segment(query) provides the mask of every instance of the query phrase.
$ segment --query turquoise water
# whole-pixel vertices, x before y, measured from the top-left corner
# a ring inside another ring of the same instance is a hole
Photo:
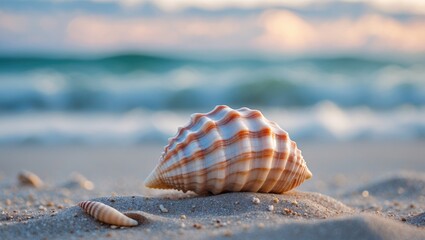
[[[0,57],[0,144],[31,143],[118,143],[129,144],[147,141],[162,141],[175,133],[177,127],[187,122],[191,112],[209,112],[216,104],[225,104],[235,108],[246,106],[259,109],[268,114],[286,130],[291,130],[294,136],[301,139],[315,139],[319,138],[337,140],[374,139],[385,139],[389,137],[400,137],[404,139],[425,139],[425,61],[419,61],[357,58],[353,57],[278,59],[247,59],[225,60],[197,59],[140,55],[118,55],[109,57],[91,58]]]

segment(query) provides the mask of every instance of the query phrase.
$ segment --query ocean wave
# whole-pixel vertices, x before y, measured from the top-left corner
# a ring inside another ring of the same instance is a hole
[[[187,123],[192,112],[186,111],[154,111],[138,109],[123,113],[113,113],[49,112],[21,113],[5,115],[0,116],[0,145],[17,144],[41,144],[45,145],[66,144],[104,144],[127,145],[149,142],[159,142],[165,145],[168,138],[174,135],[179,127]],[[299,109],[287,109],[275,108],[261,109],[267,118],[276,122],[284,129],[289,132],[292,139],[296,140],[341,141],[374,140],[394,141],[401,140],[425,140],[425,107],[419,108],[411,106],[405,106],[389,111],[374,111],[369,108],[364,107],[347,110],[339,107],[331,102],[325,101],[311,107]]]
[[[376,109],[389,109],[408,104],[420,107],[425,105],[425,82],[422,78],[425,74],[425,63],[396,62],[354,58],[271,60],[191,60],[133,55],[125,55],[107,58],[91,59],[0,58],[0,112],[45,111],[92,111],[125,112],[139,108],[154,110],[181,109],[189,109],[204,110],[221,103],[225,103],[238,106],[271,107],[308,107],[323,101],[331,101],[343,107],[353,107],[366,106]]]

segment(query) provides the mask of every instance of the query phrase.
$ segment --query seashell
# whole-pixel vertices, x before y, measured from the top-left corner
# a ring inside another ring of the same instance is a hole
[[[92,182],[82,175],[78,173],[75,172],[71,174],[71,178],[68,182],[63,185],[63,187],[68,188],[81,188],[87,190],[93,190],[94,188],[94,183]]]
[[[84,201],[77,204],[84,210],[84,211],[96,219],[102,222],[113,225],[130,227],[131,226],[137,226],[139,222],[134,219],[132,219],[130,213],[128,216],[109,206],[99,202],[91,201]]]
[[[43,182],[36,174],[29,171],[23,170],[18,174],[18,179],[21,185],[31,186],[32,187],[39,188],[43,186]]]
[[[289,135],[275,123],[266,119],[261,112],[247,108],[242,108],[235,110],[227,106],[221,105],[208,113],[202,114],[193,114],[189,123],[184,127],[179,129],[176,135],[170,139],[160,159],[159,163],[145,181],[145,187],[163,189],[177,189],[185,192],[190,190],[200,194],[210,193],[217,194],[225,192],[233,192],[244,191],[249,192],[282,193],[290,190],[298,186],[305,180],[311,178],[312,174],[308,168],[295,142],[290,140]]]

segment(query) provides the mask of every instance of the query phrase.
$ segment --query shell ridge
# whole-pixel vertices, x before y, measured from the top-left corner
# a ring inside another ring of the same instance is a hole
[[[186,184],[183,183],[185,179],[178,177],[180,176],[185,172],[187,167],[188,167],[187,164],[179,164],[180,162],[177,160],[181,158],[185,155],[184,149],[181,149],[183,150],[177,152],[176,154],[171,156],[169,162],[168,160],[167,165],[173,163],[178,164],[179,167],[174,168],[171,172],[166,174],[167,167],[165,166],[164,165],[163,175],[163,179],[168,183],[166,184],[173,185],[175,189],[179,189],[183,187],[181,186]]]
[[[183,127],[179,127],[177,133],[169,140],[169,144],[165,147],[166,151],[165,150],[166,154],[170,148],[171,149],[178,143],[176,143],[179,138],[182,138],[186,136],[186,134],[182,134],[185,132],[189,130],[195,125],[197,124],[199,120],[205,114],[192,114],[191,117],[191,121]],[[212,113],[214,111],[213,109]]]
[[[279,191],[284,192],[288,187],[289,183],[288,179],[291,177],[292,173],[292,160],[291,160],[293,157],[293,150],[291,146],[291,145],[290,141],[288,144],[289,146],[288,151],[288,155],[286,156],[285,163],[285,169],[283,173],[285,173],[285,175],[281,176],[281,181],[280,179],[281,184],[279,186]]]
[[[190,129],[182,130],[175,138],[172,144],[169,144],[169,151],[163,155],[163,161],[160,161],[160,165],[164,165],[164,168],[168,168],[173,162],[172,160],[173,156],[178,155],[182,150],[186,156],[185,149],[193,142],[197,141],[193,141],[199,138],[198,134],[206,131],[201,127],[205,124],[201,124],[198,122],[208,122],[209,118],[202,114],[197,114],[196,116],[197,122],[193,121],[188,125],[195,126],[199,124],[199,129]],[[201,149],[201,147],[198,148]],[[189,155],[191,154],[186,154]]]
[[[219,112],[217,106],[214,110],[202,116],[202,123],[197,131],[193,133],[195,139],[193,142],[197,144],[197,150],[191,159],[191,152],[186,157],[181,159],[189,159],[181,162],[185,162],[187,166],[192,163],[196,165],[194,171],[187,171],[188,175],[193,176],[193,180],[189,183],[194,186],[196,192],[201,193],[208,192],[204,189],[208,188],[206,186],[208,183],[208,179],[207,175],[204,170],[207,169],[207,160],[205,152],[208,147],[209,141],[205,142],[211,134],[214,134],[214,130],[217,129],[214,119],[214,115]],[[187,148],[192,143],[188,142],[183,148]],[[215,144],[213,142],[211,145]]]
[[[272,182],[271,180],[270,186],[264,191],[268,192],[272,191],[278,184],[283,173],[285,169],[286,165],[286,161],[287,157],[286,154],[287,152],[286,147],[284,151],[273,151],[273,158],[275,169],[280,169],[282,170],[278,171],[278,177],[274,178]],[[274,134],[274,144],[275,148],[273,149],[281,150],[277,148],[279,148],[279,143],[276,141],[279,141],[279,137],[276,137],[279,135]],[[280,163],[281,161],[284,162],[283,168],[281,168]],[[280,156],[282,156],[283,155],[282,159]]]
[[[183,140],[175,145],[177,146],[172,150],[174,154],[168,155],[168,161],[164,161],[167,169],[163,170],[164,178],[168,179],[171,183],[175,184],[177,189],[185,191],[187,189],[183,186],[194,185],[198,189],[194,190],[200,192],[202,191],[203,182],[206,182],[206,177],[199,173],[204,167],[203,162],[204,158],[203,153],[204,150],[202,144],[199,140],[200,138],[196,136],[202,134],[205,136],[214,127],[214,122],[209,115],[203,114],[198,114],[196,117],[198,123],[190,124],[194,126],[199,125],[197,130],[188,130],[188,134],[186,136],[186,141]],[[189,179],[191,178],[183,177],[179,178],[184,174],[193,174],[194,182]],[[172,159],[188,159],[185,161],[177,161]]]
[[[232,161],[229,161],[232,163],[221,162],[214,165],[203,171],[206,171],[206,173],[209,173],[209,171],[214,171],[216,167],[217,168],[223,167],[219,165],[222,164],[228,164],[228,166],[230,166],[237,165],[238,163],[246,161],[246,159],[250,156],[247,156],[247,153],[243,153],[245,154],[241,154],[235,157],[236,160]],[[233,172],[228,174],[227,176],[237,174],[242,172],[237,172],[233,171]],[[255,156],[261,154],[261,152],[253,152],[252,154]],[[186,176],[182,175],[181,178],[188,178],[191,176]],[[286,170],[282,168],[278,168],[277,170],[284,171],[282,170]],[[262,169],[260,168],[253,168],[253,170],[258,169]],[[171,178],[175,177],[177,176],[171,176]]]
[[[206,177],[205,182],[206,180],[206,188],[210,190],[213,194],[217,194],[223,190],[223,184],[219,185],[215,183],[222,181],[219,179],[224,179],[227,174],[226,170],[227,166],[227,162],[224,160],[228,159],[224,150],[224,143],[222,133],[220,128],[217,123],[221,120],[219,119],[216,120],[212,119],[212,123],[214,126],[215,134],[220,141],[215,141],[212,145],[216,144],[218,147],[211,149],[211,154],[207,154],[208,149],[205,149],[205,154],[207,161],[205,162],[205,166],[206,172],[204,176]],[[211,155],[211,160],[207,157]],[[211,167],[215,165],[217,167]],[[211,180],[215,178],[217,180]],[[218,169],[214,171],[213,169]]]
[[[207,127],[206,129],[202,128],[202,124],[201,127],[196,131],[192,131],[191,134],[186,134],[185,137],[186,137],[185,141],[177,142],[177,137],[173,138],[173,140],[169,143],[168,148],[169,151],[166,152],[165,156],[176,154],[176,153],[179,149],[183,148],[190,142],[194,139],[199,139],[206,135],[207,134],[212,130],[215,128]],[[210,113],[215,113],[215,111],[211,112],[206,114],[199,114],[199,117],[197,117],[196,122],[194,121],[187,125],[192,127],[196,125],[202,120],[206,121],[207,122],[213,118],[210,118]],[[217,127],[223,125],[223,123],[229,121],[226,119],[226,115],[224,115],[222,119],[215,123],[216,128]],[[169,159],[166,157],[163,158],[166,162]],[[183,129],[181,132],[176,135],[182,135]]]
[[[218,163],[228,158],[226,156],[224,151],[221,150],[226,146],[226,144],[227,140],[224,139],[221,132],[220,128],[216,126],[214,129],[216,131],[212,131],[211,133],[216,140],[210,145],[207,148],[203,149],[204,153],[203,155],[207,156],[211,154],[214,154],[213,158],[206,158],[206,162],[205,167],[208,168],[218,162]],[[213,124],[216,125],[216,123],[214,120]]]
[[[257,157],[254,156],[252,157],[250,170],[251,174],[250,173],[251,177],[248,178],[246,183],[243,189],[246,187],[251,190],[257,193],[259,189],[263,183],[262,175],[262,171],[266,168],[259,167],[258,165],[264,164],[264,160],[262,156],[264,155],[264,151],[260,151]]]
[[[288,181],[289,185],[288,183],[288,189],[290,189],[294,188],[296,183],[298,170],[300,167],[297,165],[292,165],[292,172],[290,180]]]
[[[293,184],[291,187],[294,188],[298,186],[299,185],[298,183],[300,179],[304,178],[304,175],[301,174],[303,169],[305,169],[305,165],[303,164],[304,160],[302,157],[301,152],[298,148],[296,142],[292,142],[294,143],[295,154],[296,158],[295,157],[295,162],[299,162],[302,164],[298,165],[294,165],[295,170],[294,179],[292,180]],[[299,176],[296,176],[297,175]]]
[[[240,189],[238,186],[237,190],[239,191],[244,190],[248,182],[249,178],[250,177],[246,175],[248,174],[244,174],[241,178],[237,179],[239,184],[240,184]],[[252,155],[252,152],[247,152],[248,155],[246,159],[248,160],[241,160],[247,162],[247,165],[245,169],[243,169],[247,172],[251,171],[253,165],[252,161],[249,160]],[[240,142],[243,143],[244,143],[249,146],[249,149],[253,148],[252,147],[251,142],[246,138],[242,138],[244,139]],[[241,121],[242,126],[243,124],[244,130],[249,132],[249,129],[245,122],[246,121]]]
[[[271,190],[277,181],[277,179],[271,179],[270,176],[273,170],[274,170],[278,167],[276,165],[277,160],[275,158],[276,153],[275,153],[274,149],[276,149],[276,139],[274,136],[274,134],[272,134],[272,142],[271,140],[272,146],[271,146],[272,151],[271,151],[272,153],[270,157],[271,165],[272,166],[269,170],[266,176],[265,180],[260,188],[260,191],[263,192],[267,192]],[[272,182],[267,185],[265,184],[269,182]],[[270,185],[271,184],[273,185]]]
[[[254,169],[256,169],[258,182],[257,180],[254,184],[255,188],[253,186],[252,189],[253,191],[258,192],[263,186],[267,182],[267,178],[271,171],[273,162],[273,158],[271,158],[273,154],[273,142],[271,137],[273,134],[272,130],[268,124],[268,123],[262,114],[258,111],[253,111],[252,117],[259,121],[259,124],[262,125],[261,127],[266,134],[264,135],[267,137],[252,138],[252,141],[257,141],[261,147],[261,154],[258,158],[254,158],[255,163],[262,167],[259,168],[258,166],[254,166]]]
[[[288,172],[287,178],[284,185],[283,184],[282,190],[285,191],[289,190],[292,183],[293,179],[296,175],[296,172],[294,171],[296,168],[296,164],[292,164],[296,161],[293,160],[296,160],[296,145],[294,141],[290,141],[290,151],[289,155],[287,159],[287,161],[289,164],[290,162],[289,167],[287,163],[286,166],[288,166]]]
[[[260,143],[267,139],[270,131],[265,122],[262,118],[262,115],[258,111],[254,111],[246,108],[241,112],[243,113],[238,113],[241,119],[239,120],[240,128],[249,133],[248,136],[241,136],[239,141],[241,146],[239,148],[242,152],[246,151],[248,155],[245,160],[242,160],[247,164],[243,170],[244,171],[237,171],[240,176],[236,178],[237,183],[233,184],[229,183],[226,187],[227,189],[239,191],[246,189],[253,189],[251,190],[256,191],[251,185],[252,181],[253,182],[251,178],[256,179],[258,178],[259,174],[262,170],[256,167],[257,162],[262,160],[265,149],[266,150],[262,144],[257,144],[258,141]],[[244,174],[248,172],[255,173],[256,176],[250,176],[253,174]],[[233,169],[230,165],[228,168],[230,173]],[[259,129],[255,131],[250,131],[250,129]],[[261,181],[260,183],[256,185],[262,185]]]
[[[164,170],[164,173],[171,171],[180,164],[184,164],[184,163],[192,161],[193,159],[198,157],[198,155],[203,154],[209,154],[212,152],[216,151],[217,148],[224,146],[228,146],[233,144],[242,138],[253,138],[262,136],[265,132],[254,132],[240,131],[239,134],[234,135],[232,138],[226,140],[222,140],[214,142],[213,144],[206,149],[202,150],[199,150],[191,155],[189,158],[184,158],[180,159],[180,163],[175,163],[167,167],[169,168]],[[226,156],[227,159],[231,156]]]
[[[283,181],[282,177],[284,174],[286,170],[286,165],[287,167],[288,160],[290,153],[290,141],[285,141],[284,144],[283,144],[279,146],[283,147],[283,151],[279,152],[278,156],[277,157],[277,161],[281,162],[282,170],[277,178],[278,180],[273,187],[271,191],[276,192],[280,192],[278,193],[284,192],[280,189],[282,189]]]
[[[186,158],[180,159],[180,162],[177,162],[168,166],[168,169],[164,169],[162,173],[166,173],[173,170],[173,169],[177,167],[181,164],[186,164],[186,163],[191,161],[199,155],[202,154],[209,154],[214,151],[219,147],[222,146],[228,146],[233,144],[239,140],[243,138],[255,138],[264,137],[265,134],[267,134],[267,131],[254,132],[244,131],[243,130],[239,132],[239,136],[238,134],[234,135],[232,138],[225,140],[217,141],[212,145],[208,148],[203,150],[200,150],[194,153],[188,158]],[[226,155],[226,159],[230,159],[231,157],[232,156]],[[295,163],[298,164],[300,163]]]
[[[178,189],[182,189],[180,190],[186,191],[185,186],[187,186],[188,183],[186,178],[179,178],[177,177],[175,181],[176,185],[177,183],[176,188]],[[175,169],[177,170],[175,176],[181,176],[186,172],[187,164],[182,164],[182,167]],[[183,151],[183,154],[186,155],[186,153],[187,152]],[[164,175],[166,175],[165,173],[164,171]],[[171,178],[170,181],[172,181]],[[176,159],[175,161],[177,161]]]
[[[284,166],[283,169],[281,165],[281,161],[279,158],[280,156],[286,154],[275,151],[273,153],[273,162],[275,171],[273,175],[273,177],[268,186],[266,187],[265,192],[269,192],[273,190],[278,183],[282,174],[284,170]],[[275,145],[278,145],[277,141],[275,138]]]
[[[196,169],[194,178],[195,182],[195,191],[198,192],[205,192],[205,187],[207,180],[206,174],[201,174],[204,172],[201,170],[205,169],[205,161],[204,163],[205,155],[203,153],[204,149],[202,141],[201,143],[202,138],[199,138],[197,136],[195,141],[199,147],[198,149],[202,154],[199,154],[199,157],[195,158],[194,159],[196,165],[195,166]],[[205,123],[201,126],[198,132],[194,133],[195,135],[196,136],[202,134],[203,125],[209,124],[208,129],[212,129],[207,132],[213,131],[211,130],[215,128],[215,126],[212,122],[214,121],[211,119],[209,114],[203,115],[203,119],[205,119]],[[207,134],[203,135],[206,136]]]
[[[301,175],[301,170],[300,166],[296,165],[294,165],[294,171],[293,171],[294,173],[292,178],[290,182],[293,183],[290,186],[291,189],[296,187],[299,179],[301,179],[301,177],[296,175]]]
[[[297,179],[296,177],[295,186],[299,186],[302,182],[300,181],[302,181],[302,177],[298,177]],[[300,176],[304,176],[305,172],[305,168],[301,168],[299,174]]]

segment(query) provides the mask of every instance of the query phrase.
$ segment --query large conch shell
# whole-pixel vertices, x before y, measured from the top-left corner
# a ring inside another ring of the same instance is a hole
[[[300,151],[297,147],[295,142],[290,140],[289,135],[275,123],[266,119],[261,112],[247,108],[242,108],[235,110],[227,106],[222,105],[205,114],[192,114],[190,123],[181,129],[180,127],[175,137],[169,139],[169,143],[165,148],[159,163],[145,181],[146,187],[161,189],[174,189],[186,191],[190,190],[200,194],[210,193],[217,194],[225,192],[248,192],[281,193],[288,191],[300,185],[303,181],[312,177],[312,173],[308,169]]]

